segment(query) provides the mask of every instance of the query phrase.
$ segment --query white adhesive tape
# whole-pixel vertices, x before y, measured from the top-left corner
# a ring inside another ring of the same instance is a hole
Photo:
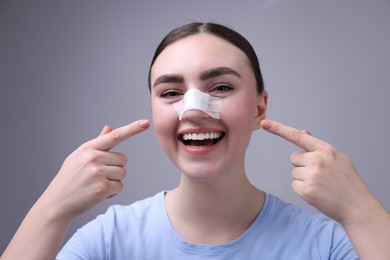
[[[174,108],[178,114],[179,120],[181,120],[186,112],[190,110],[199,110],[203,112],[216,119],[220,119],[220,113],[222,110],[222,100],[219,98],[210,96],[209,94],[200,91],[194,88],[191,88],[185,93],[184,98],[172,104]]]

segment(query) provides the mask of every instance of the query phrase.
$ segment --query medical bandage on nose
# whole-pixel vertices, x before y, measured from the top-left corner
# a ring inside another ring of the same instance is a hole
[[[203,112],[216,119],[220,119],[220,113],[222,110],[222,100],[219,98],[210,96],[209,94],[205,93],[193,88],[191,88],[185,93],[184,98],[172,104],[174,108],[178,114],[180,120],[182,119],[185,113],[190,110],[199,110]]]

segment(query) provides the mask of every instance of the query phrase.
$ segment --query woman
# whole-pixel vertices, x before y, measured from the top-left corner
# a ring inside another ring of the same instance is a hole
[[[162,147],[181,173],[180,183],[174,190],[159,193],[154,196],[125,207],[113,206],[106,213],[82,228],[72,237],[58,255],[59,259],[286,259],[357,259],[357,254],[362,259],[386,259],[390,254],[387,242],[390,238],[390,216],[364,184],[349,159],[328,144],[311,136],[307,131],[300,131],[270,120],[265,120],[268,94],[265,90],[257,58],[250,44],[235,31],[217,24],[192,23],[173,30],[163,40],[157,49],[150,68],[149,81],[154,127]],[[53,259],[60,246],[67,227],[72,219],[97,203],[118,193],[122,187],[121,181],[126,173],[124,169],[127,159],[123,154],[109,151],[117,144],[148,128],[150,122],[142,120],[114,130],[106,126],[99,137],[84,144],[68,157],[56,177],[28,214],[3,256],[4,259],[28,258],[35,259]],[[294,190],[307,201],[335,221],[321,215],[312,215],[282,201],[270,194],[266,194],[250,183],[245,173],[245,154],[252,132],[261,128],[301,147],[305,151],[292,154],[291,161],[295,167],[292,173]]]

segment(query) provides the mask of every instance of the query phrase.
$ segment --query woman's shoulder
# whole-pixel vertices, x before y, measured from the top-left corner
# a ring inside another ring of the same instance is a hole
[[[311,229],[317,233],[320,232],[333,232],[336,230],[341,228],[340,224],[332,219],[320,213],[310,212],[295,205],[291,203],[287,202],[276,196],[271,194],[266,193],[266,202],[264,206],[264,213],[266,221],[270,221],[273,225],[277,225],[285,229],[293,228],[294,230]]]
[[[97,236],[106,237],[119,237],[123,236],[126,237],[129,231],[133,234],[141,233],[145,231],[145,228],[150,228],[150,225],[157,225],[158,219],[160,215],[161,207],[163,207],[164,192],[160,192],[154,195],[134,202],[128,205],[111,205],[104,214],[101,214],[78,230],[78,233],[84,234],[87,237],[93,238]]]
[[[310,212],[295,205],[287,202],[271,194],[266,194],[266,199],[261,214],[258,228],[256,229],[258,237],[273,238],[273,241],[278,241],[278,245],[286,245],[284,252],[293,252],[297,253],[298,248],[304,256],[309,251],[312,256],[316,255],[334,257],[334,259],[344,259],[343,257],[337,258],[336,256],[345,256],[350,255],[354,259],[355,255],[353,248],[343,228],[339,223],[320,213]]]
[[[165,191],[161,191],[156,194],[146,198],[138,200],[130,204],[126,205],[121,205],[117,204],[109,207],[104,215],[105,217],[110,218],[115,217],[113,218],[117,219],[123,218],[128,219],[129,217],[134,218],[144,218],[154,212],[160,210],[161,206],[163,206],[163,199]]]
[[[347,238],[345,232],[340,223],[320,213],[310,212],[295,205],[287,202],[272,194],[267,194],[266,197],[267,197],[266,201],[267,203],[264,214],[268,216],[264,220],[270,222],[272,226],[281,228],[285,233],[288,229],[293,233],[301,231],[307,232],[311,230],[316,237],[331,237],[341,239]]]
[[[160,192],[155,195],[135,202],[129,205],[114,205],[109,207],[105,213],[100,215],[79,229],[66,244],[59,255],[65,258],[75,254],[79,255],[82,259],[86,258],[91,259],[103,259],[107,252],[113,252],[115,255],[130,255],[129,249],[140,247],[141,249],[143,239],[150,234],[149,230],[161,230],[162,226],[159,219],[159,212],[162,203],[163,205],[164,192]],[[113,257],[116,259],[123,259],[123,257]],[[125,250],[122,248],[128,248]]]
[[[300,220],[307,219],[305,220],[321,218],[326,218],[324,215],[316,213],[310,212],[284,200],[270,193],[266,193],[266,200],[264,206],[264,210],[273,217],[287,218],[291,220]]]

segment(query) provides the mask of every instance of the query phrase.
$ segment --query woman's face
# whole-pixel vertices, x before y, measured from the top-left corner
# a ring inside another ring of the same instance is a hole
[[[157,136],[163,148],[169,157],[186,176],[198,180],[207,180],[228,171],[233,172],[244,171],[244,164],[245,152],[253,130],[258,129],[261,121],[265,115],[267,96],[265,90],[262,95],[258,95],[256,88],[256,81],[246,56],[242,51],[230,43],[218,37],[207,34],[197,34],[180,40],[170,45],[158,56],[151,70],[151,102],[153,121]],[[180,122],[172,104],[183,98],[184,93],[191,88],[195,88],[212,96],[222,98],[222,110],[220,114],[220,119],[213,118],[201,111],[195,110],[187,111]],[[207,137],[203,140],[184,140],[184,134],[193,134]]]

